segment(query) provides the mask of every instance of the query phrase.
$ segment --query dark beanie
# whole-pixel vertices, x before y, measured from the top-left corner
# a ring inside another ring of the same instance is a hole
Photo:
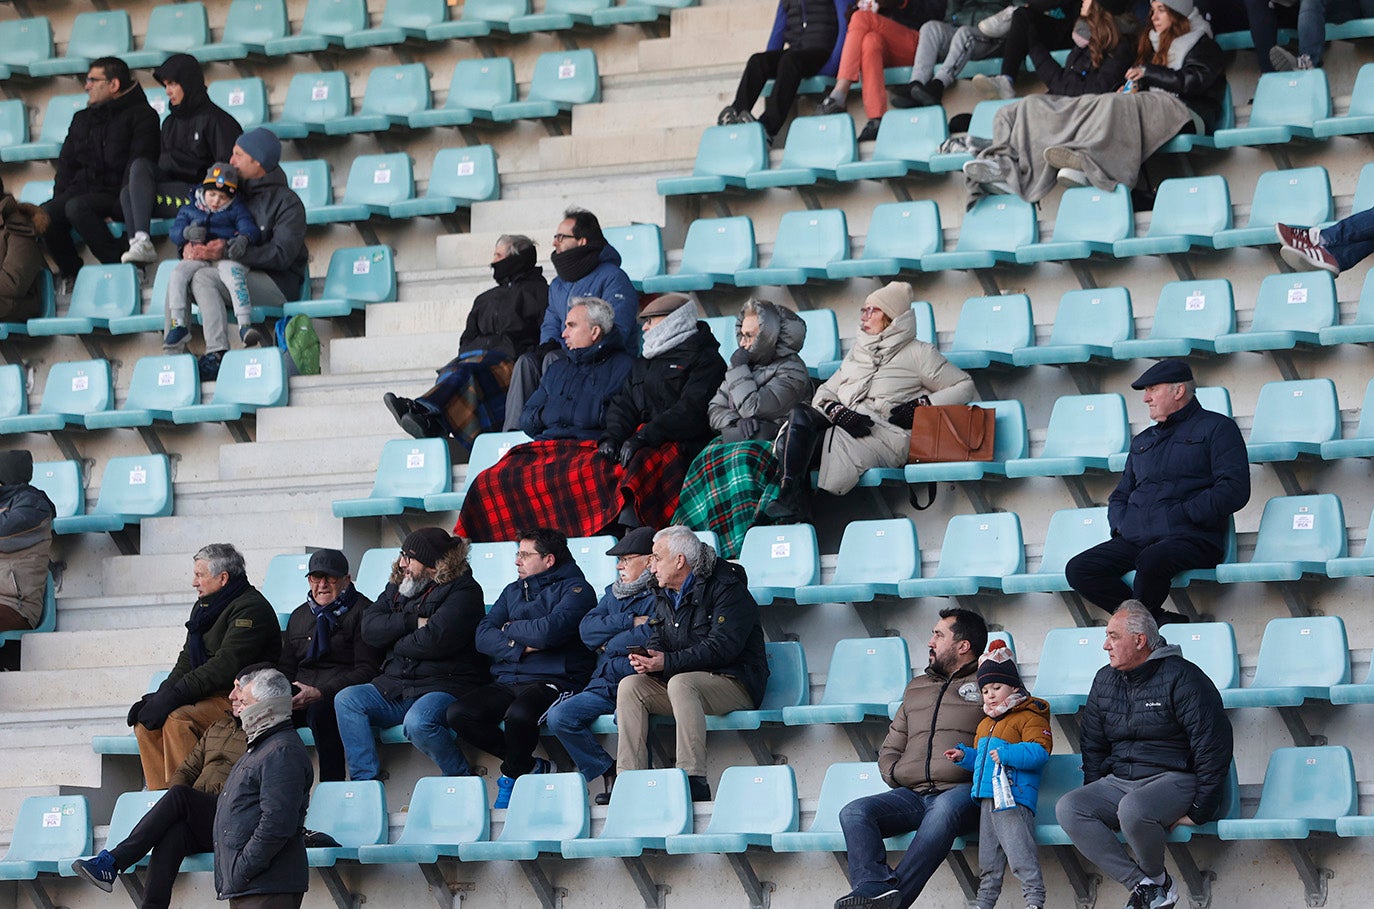
[[[976,674],[978,686],[1000,683],[1019,690],[1024,687],[1014,660],[1012,653],[1004,641],[999,639],[991,642],[987,651],[980,659]]]
[[[33,472],[33,460],[31,452],[27,450],[17,449],[0,451],[0,484],[7,485],[27,484],[32,480]]]
[[[440,528],[429,527],[414,531],[407,536],[402,545],[402,554],[414,559],[431,568],[436,567],[439,560],[456,544],[457,540]]]

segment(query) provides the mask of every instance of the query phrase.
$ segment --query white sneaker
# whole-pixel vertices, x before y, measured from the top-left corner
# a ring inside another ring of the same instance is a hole
[[[131,241],[128,251],[121,256],[121,263],[128,263],[145,264],[156,262],[158,257],[156,251],[150,238],[144,237],[134,237]]]
[[[1058,169],[1056,177],[1057,184],[1063,187],[1070,188],[1084,187],[1088,186],[1090,182],[1085,172],[1078,169],[1065,167]]]
[[[1002,168],[1000,160],[991,158],[975,158],[962,164],[962,171],[968,179],[975,183],[988,184],[1005,179],[1006,175]]]

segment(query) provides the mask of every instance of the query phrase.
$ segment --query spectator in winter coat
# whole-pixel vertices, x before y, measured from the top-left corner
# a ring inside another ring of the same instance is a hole
[[[526,403],[520,429],[534,439],[596,440],[604,432],[609,402],[624,384],[635,358],[625,350],[622,336],[614,321],[614,312],[609,304],[597,298],[580,297],[573,301],[562,336],[569,355],[552,362],[546,370],[538,388]]]
[[[39,239],[44,233],[50,220],[43,208],[27,203],[22,203],[6,192],[0,182],[0,321],[19,322],[42,315],[42,277],[46,264]]]
[[[32,453],[26,450],[16,449],[0,452],[0,631],[30,630],[41,622],[49,564],[54,506],[43,491],[31,485],[33,470]]]
[[[1037,45],[1053,50],[1072,47],[1071,34],[1082,7],[1086,11],[1088,4],[1082,0],[1030,0],[1023,6],[1017,6],[1004,11],[991,21],[1004,24],[1002,62],[1000,74],[992,76],[977,73],[970,82],[984,97],[1006,99],[1015,98],[1015,82],[1030,48]],[[1131,0],[1113,0],[1125,8]],[[993,32],[1002,31],[990,22],[989,26]]]
[[[157,254],[149,234],[152,217],[172,217],[180,207],[190,203],[195,185],[214,162],[229,160],[236,139],[243,131],[238,121],[209,98],[200,63],[189,54],[173,54],[153,71],[153,76],[165,88],[170,111],[161,126],[160,155],[131,160],[127,182],[119,195],[126,229],[131,237],[128,251],[120,259],[124,262],[149,263],[157,261]]]
[[[1011,0],[949,0],[946,15],[943,19],[931,19],[921,26],[912,68],[912,81],[902,89],[893,91],[891,98],[894,107],[933,106],[941,105],[944,93],[958,77],[970,60],[979,60],[994,56],[1001,51],[1011,14]]]
[[[1053,47],[1032,36],[1028,51],[1038,78],[1045,83],[1048,94],[1069,97],[1113,92],[1123,84],[1126,71],[1132,63],[1138,23],[1128,12],[1125,0],[1083,0],[1081,16],[1072,26],[1071,40],[1074,46],[1061,66],[1050,53]]]

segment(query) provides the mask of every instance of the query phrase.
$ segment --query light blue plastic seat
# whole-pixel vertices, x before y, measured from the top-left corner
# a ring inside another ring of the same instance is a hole
[[[615,546],[617,541],[613,536],[601,535],[600,536],[574,537],[568,539],[568,545],[575,561],[598,598],[607,587],[616,580],[616,557],[607,555],[607,550]]]
[[[728,767],[721,776],[710,821],[705,832],[668,836],[665,843],[668,854],[743,853],[751,846],[768,846],[773,834],[797,830],[799,820],[795,774],[790,764],[756,767]]]
[[[28,142],[29,136],[28,131],[27,112],[21,99],[16,98],[0,101],[0,150],[13,146],[17,146]]]
[[[462,7],[460,19],[443,22],[427,27],[424,33],[428,41],[434,41],[485,36],[493,32],[509,33],[509,21],[530,12],[530,0],[466,0]]]
[[[1124,339],[1113,344],[1113,356],[1118,359],[1185,357],[1195,352],[1215,353],[1215,338],[1235,331],[1235,312],[1231,283],[1225,279],[1170,282],[1161,289],[1149,338]]]
[[[306,210],[307,224],[327,223],[328,215],[323,214],[333,203],[333,194],[329,162],[321,159],[282,162],[280,166],[286,177],[288,184],[301,200]]]
[[[430,109],[429,72],[423,64],[414,63],[402,65],[374,67],[369,73],[359,113],[330,120],[324,123],[324,132],[330,136],[369,132],[384,132],[394,126],[407,126],[410,114]]]
[[[597,837],[567,839],[560,846],[564,858],[640,857],[646,849],[664,850],[666,837],[693,833],[693,810],[686,773],[679,769],[629,770],[617,776],[602,831]]]
[[[216,383],[214,398],[210,403],[189,405],[177,408],[172,415],[173,422],[180,424],[237,420],[262,408],[287,405],[289,392],[283,352],[275,347],[231,349],[224,354]]]
[[[138,755],[137,739],[133,732],[122,735],[100,735],[92,736],[92,751],[97,754],[115,754]],[[171,674],[167,669],[152,673],[145,693],[154,693]],[[212,870],[208,866],[205,870]]]
[[[1269,757],[1259,804],[1253,817],[1220,820],[1217,824],[1220,840],[1305,840],[1314,832],[1337,832],[1338,820],[1358,812],[1358,791],[1351,753],[1343,746],[1298,747],[1278,748]]]
[[[466,469],[466,478],[462,488],[445,493],[430,494],[425,497],[424,507],[427,512],[455,511],[460,509],[466,494],[476,476],[504,456],[512,447],[530,441],[530,437],[521,431],[481,433],[474,439]]]
[[[789,211],[781,217],[771,260],[767,266],[743,269],[735,275],[735,286],[802,285],[809,280],[826,278],[826,266],[849,256],[849,237],[844,211],[837,209]]]
[[[268,43],[285,37],[290,32],[285,0],[231,0],[226,17],[224,30],[219,42],[206,44],[192,48],[187,52],[203,62],[243,59],[251,54],[263,54]]]
[[[149,300],[142,312],[110,319],[106,328],[113,335],[118,335],[148,332],[162,332],[165,322],[165,305],[168,287],[173,273],[180,261],[176,259],[168,259],[158,263],[154,275],[154,280]]]
[[[526,34],[569,30],[579,26],[591,26],[593,22],[593,14],[598,11],[610,8],[613,0],[547,0],[542,12],[515,17],[510,20],[509,27],[511,34]]]
[[[311,557],[309,553],[286,553],[274,556],[269,563],[260,586],[261,593],[274,606],[283,630],[291,613],[305,601],[310,588],[306,578]]]
[[[1346,530],[1342,502],[1332,493],[1301,496],[1283,496],[1270,498],[1264,508],[1251,562],[1219,564],[1216,569],[1217,581],[1223,583],[1294,581],[1306,574],[1324,575],[1327,561],[1347,556]]]
[[[340,847],[319,847],[306,849],[310,867],[330,867],[340,860],[356,860],[359,846],[387,843],[389,823],[384,785],[380,780],[319,783],[311,794],[305,822],[306,829],[327,833],[339,843]]]
[[[34,464],[31,485],[43,491],[54,505],[56,517],[64,517],[83,513],[85,505],[81,462],[74,460],[39,462]]]
[[[344,518],[401,514],[407,508],[422,509],[425,495],[450,491],[452,471],[447,438],[393,440],[386,443],[381,454],[371,494],[367,498],[334,500],[332,511],[335,517]]]
[[[516,101],[517,92],[513,63],[508,57],[463,59],[455,64],[444,106],[411,113],[406,121],[413,128],[459,126],[471,123],[477,117],[492,120],[492,111],[498,107]],[[473,3],[465,3],[464,14],[472,7]]]
[[[54,363],[47,376],[38,412],[10,416],[0,419],[0,434],[51,432],[61,430],[70,425],[83,426],[85,416],[108,410],[113,407],[114,399],[109,361],[101,360],[64,361]]]
[[[1001,589],[1004,593],[1055,592],[1071,590],[1065,574],[1065,566],[1072,557],[1109,539],[1111,535],[1106,506],[1090,508],[1058,510],[1052,515],[1047,529],[1041,562],[1036,572],[1012,574],[1002,579]]]
[[[1256,86],[1251,115],[1248,126],[1215,130],[1214,137],[1217,149],[1245,146],[1284,145],[1295,139],[1314,139],[1316,122],[1331,116],[1331,99],[1326,70],[1317,69],[1266,73],[1261,75]]]
[[[745,175],[745,186],[750,189],[813,185],[822,180],[833,181],[837,179],[837,168],[844,164],[853,162],[858,158],[853,119],[846,113],[794,118],[789,129],[781,163],[777,168],[758,171]]]
[[[151,426],[156,421],[173,422],[173,411],[197,405],[200,400],[200,384],[195,357],[189,354],[157,355],[140,358],[135,364],[126,399],[121,409],[90,413],[83,420],[87,429]],[[227,376],[222,369],[216,392],[217,399],[223,392]],[[284,380],[281,389],[285,394]]]
[[[983,197],[965,215],[954,250],[932,253],[922,257],[922,270],[927,271],[950,269],[970,269],[991,267],[998,262],[1014,262],[1017,249],[1037,242],[1038,230],[1034,206],[1014,196],[992,195]]]
[[[849,803],[857,799],[888,792],[889,788],[883,780],[876,762],[845,762],[829,765],[822,783],[812,824],[804,831],[787,831],[773,834],[770,845],[774,852],[845,852],[847,848],[839,820],[839,812]],[[889,849],[900,849],[894,839],[910,839],[910,834],[899,838],[890,838],[887,842]]]
[[[533,860],[542,852],[561,853],[562,843],[567,840],[586,838],[590,831],[590,817],[585,779],[578,773],[526,774],[517,778],[505,816],[505,825],[495,841],[463,843],[458,849],[461,861]]]
[[[955,515],[947,525],[938,566],[931,577],[905,580],[898,584],[899,595],[903,597],[975,595],[982,590],[1001,590],[1002,578],[1024,572],[1024,550],[1020,520],[1014,512],[1001,512],[986,514]]]
[[[708,326],[720,346],[720,353],[722,357],[726,357],[739,347],[736,334],[736,318],[732,316],[720,316],[718,317],[709,317],[703,320]]]
[[[1319,456],[1321,443],[1340,439],[1341,420],[1335,385],[1329,378],[1282,382],[1270,382],[1261,387],[1246,452],[1251,463],[1291,461],[1303,456]]]
[[[1241,351],[1288,350],[1300,345],[1311,346],[1320,345],[1320,331],[1337,323],[1338,310],[1334,278],[1325,270],[1271,275],[1265,278],[1258,293],[1251,328],[1246,332],[1225,334],[1218,337],[1215,345],[1217,353],[1229,353]]]
[[[514,541],[499,541],[501,542],[472,543],[468,558],[474,579],[482,589],[486,605],[490,606],[508,584],[516,580],[515,567],[518,543]]]
[[[950,362],[964,369],[982,369],[997,363],[1009,365],[1013,363],[1013,350],[1033,345],[1035,338],[1033,315],[1029,297],[1025,294],[1007,294],[998,296],[981,296],[967,299],[963,305],[951,345],[944,355]]]
[[[308,0],[299,33],[269,40],[264,44],[264,51],[269,57],[322,51],[331,46],[341,47],[345,36],[365,30],[368,26],[368,16],[364,0]]]
[[[992,141],[993,137],[995,115],[1000,108],[1012,103],[1018,99],[998,99],[978,102],[972,111],[968,130],[970,138]],[[961,169],[963,164],[974,156],[966,152],[935,153],[930,157],[931,172],[950,172]]]
[[[1365,64],[1359,69],[1350,94],[1350,105],[1346,114],[1339,116],[1328,116],[1318,119],[1313,125],[1313,135],[1319,139],[1348,135],[1358,135],[1374,132],[1374,64]]]
[[[782,724],[784,709],[809,703],[810,685],[804,648],[798,641],[770,641],[765,643],[766,659],[769,671],[769,677],[759,708],[738,710],[719,715],[707,715],[706,726],[708,731],[732,730],[736,731],[757,730],[765,723]]]
[[[798,312],[807,329],[802,349],[798,352],[813,378],[826,379],[835,372],[841,359],[841,352],[838,325],[834,309],[804,310]],[[732,354],[737,344],[733,344],[728,349]],[[723,356],[728,348],[722,347]],[[731,330],[733,340],[733,326]]]
[[[343,36],[343,46],[348,49],[402,44],[408,39],[424,40],[428,27],[447,22],[447,4],[442,0],[390,0],[384,5],[381,24]]]
[[[1235,128],[1236,118],[1231,86],[1228,81],[1223,94],[1220,115],[1215,125],[1213,134],[1180,133],[1159,149],[1158,154],[1187,153],[1195,149],[1216,149],[1214,134],[1216,130]],[[1243,33],[1248,37],[1248,31]]]
[[[884,203],[874,207],[870,216],[868,232],[863,251],[857,258],[847,258],[827,264],[826,274],[832,281],[856,277],[886,277],[920,270],[922,257],[941,251],[943,243],[940,216],[935,202],[927,199],[907,202]]]
[[[753,224],[747,216],[696,219],[689,227],[683,248],[679,270],[675,273],[646,278],[643,282],[643,291],[647,293],[700,291],[710,289],[718,284],[734,285],[736,273],[756,266],[756,253]]]
[[[169,460],[165,454],[110,458],[103,469],[98,502],[88,513],[54,519],[53,533],[110,532],[119,530],[131,523],[139,523],[144,517],[160,517],[170,515],[173,509],[173,493]]]
[[[1043,345],[1018,348],[1013,351],[1012,359],[1015,366],[1054,365],[1089,362],[1095,359],[1110,360],[1114,343],[1134,338],[1134,324],[1130,293],[1124,286],[1068,291],[1061,298],[1048,342]]]
[[[481,777],[424,777],[417,781],[409,803],[404,828],[395,843],[359,845],[357,858],[361,864],[434,863],[441,857],[456,857],[461,844],[488,840],[490,831],[486,783]]]
[[[26,798],[20,805],[8,851],[0,862],[0,881],[34,881],[40,873],[57,874],[61,860],[91,854],[93,846],[92,826],[86,797],[79,795],[42,795]],[[42,905],[36,898],[35,905]]]
[[[1052,714],[1075,714],[1085,703],[1093,680],[1099,670],[1109,662],[1104,647],[1106,627],[1076,627],[1071,628],[1051,629],[1046,635],[1042,649],[1037,677],[1032,690],[1033,696],[1046,700],[1050,705]]]
[[[1374,379],[1367,385],[1360,413],[1360,420],[1353,437],[1323,442],[1320,447],[1321,457],[1325,460],[1332,460],[1350,457],[1374,457]]]
[[[1111,255],[1115,241],[1132,237],[1134,233],[1134,212],[1129,190],[1119,183],[1111,192],[1105,192],[1092,186],[1071,188],[1064,193],[1056,215],[1053,235],[1050,241],[1023,246],[1016,253],[1016,262],[1024,264],[1040,262],[1086,259],[1095,254]]]
[[[846,163],[836,168],[836,179],[845,182],[867,179],[881,180],[901,177],[910,172],[935,173],[958,169],[949,161],[942,161],[938,168],[931,160],[938,155],[940,146],[948,139],[948,128],[943,107],[935,106],[903,110],[890,108],[883,116],[871,159]]]
[[[29,634],[45,634],[56,630],[57,609],[55,597],[55,583],[50,571],[46,578],[42,605],[38,622],[33,628],[21,628],[8,631],[0,632],[0,647],[10,641],[16,641]]]
[[[414,183],[411,159],[407,153],[400,152],[375,155],[359,155],[353,159],[342,200],[334,204],[312,209],[316,223],[351,222],[365,221],[374,216],[388,216],[391,205],[414,199]]]
[[[536,62],[529,94],[525,100],[499,105],[491,111],[491,119],[497,122],[512,122],[516,120],[554,117],[563,112],[569,112],[575,105],[595,103],[600,100],[601,93],[597,59],[591,49],[542,53]]]
[[[214,102],[238,121],[245,131],[262,126],[273,127],[268,121],[269,115],[266,85],[260,77],[215,80],[207,85],[207,92]]]
[[[661,230],[658,225],[649,223],[635,223],[627,226],[602,228],[607,243],[621,255],[621,268],[630,278],[636,289],[641,289],[645,279],[663,274],[665,269],[665,255],[663,247]]]
[[[392,250],[387,246],[337,248],[332,254],[319,299],[287,303],[283,308],[287,318],[301,313],[317,318],[345,316],[370,304],[396,301],[397,281]]]
[[[791,525],[757,526],[749,528],[743,541],[739,559],[749,578],[749,591],[759,605],[770,605],[778,598],[791,599],[798,588],[818,583],[820,575],[819,554],[814,527],[808,523]]]
[[[1277,223],[1308,225],[1318,225],[1332,220],[1334,214],[1328,173],[1324,167],[1309,167],[1280,171],[1266,171],[1257,180],[1247,227],[1220,231],[1215,237],[1215,249],[1276,244],[1279,240],[1273,226]]]
[[[0,23],[0,69],[6,70],[5,79],[12,74],[30,75],[30,64],[51,60],[54,55],[53,39],[50,21],[45,15],[29,18],[12,19]]]
[[[1238,654],[1233,626],[1226,622],[1200,622],[1166,626],[1160,631],[1170,643],[1181,647],[1184,658],[1198,666],[1221,692],[1240,688],[1240,671]]]
[[[620,5],[594,11],[592,15],[592,25],[599,27],[610,27],[616,25],[652,22],[662,16],[670,14],[673,9],[680,9],[696,5],[696,0],[624,0]]]
[[[0,417],[7,418],[28,413],[28,395],[25,368],[19,363],[0,365]]]
[[[658,192],[665,196],[723,192],[727,187],[744,188],[747,174],[766,170],[768,166],[768,146],[762,124],[754,123],[708,127],[702,132],[691,176],[660,178],[657,183]]]
[[[1330,346],[1338,344],[1365,344],[1374,343],[1374,270],[1365,274],[1364,284],[1360,291],[1360,303],[1353,322],[1343,325],[1332,325],[1317,331],[1317,336],[1323,345]],[[1371,189],[1371,196],[1374,196],[1374,170],[1370,170],[1371,178],[1369,182]]]
[[[83,93],[50,96],[47,104],[37,140],[17,145],[10,145],[0,149],[0,162],[15,162],[54,159],[58,157],[67,134],[72,118],[77,111],[84,109],[87,103],[87,96]]]
[[[1055,805],[1066,794],[1083,786],[1082,759],[1080,754],[1052,754],[1047,762],[1041,769],[1040,782],[1035,819],[1035,843],[1044,846],[1072,846],[1072,841],[1056,820]]]
[[[1266,625],[1257,660],[1254,678],[1248,687],[1223,691],[1223,705],[1228,708],[1251,707],[1297,707],[1307,699],[1328,700],[1330,686],[1350,683],[1350,660],[1345,625],[1339,616],[1311,616],[1307,617],[1273,619]]]
[[[460,208],[468,207],[477,202],[493,200],[501,197],[495,150],[489,144],[461,148],[442,148],[435,154],[424,196],[389,204],[386,209],[387,215],[394,219],[451,214]]]
[[[131,51],[133,46],[131,22],[127,12],[120,10],[97,10],[78,14],[73,21],[65,55],[44,60],[34,60],[28,66],[29,75],[35,77],[84,74],[94,59],[107,56],[123,57]]]
[[[996,410],[993,458],[989,461],[934,462],[909,464],[903,470],[906,483],[977,481],[985,476],[1005,475],[1006,462],[1028,457],[1030,451],[1026,419],[1023,404],[1018,400],[979,402],[975,405]]]
[[[1121,395],[1113,393],[1098,395],[1064,396],[1056,400],[1047,429],[1044,447],[1039,456],[1007,461],[1005,474],[1010,477],[1055,476],[1077,476],[1088,470],[1110,470],[1110,455],[1126,452],[1131,436],[1125,403]]]
[[[910,657],[906,641],[900,637],[841,639],[835,646],[828,670],[826,687],[819,703],[784,707],[783,722],[788,726],[862,722],[867,716],[886,717],[891,702],[898,701],[911,678]]]
[[[324,133],[326,123],[348,116],[352,112],[348,75],[342,71],[315,72],[305,72],[294,75],[289,84],[279,119],[262,124],[284,140],[304,138],[312,133]]]
[[[1349,556],[1339,557],[1328,560],[1326,567],[1326,576],[1333,578],[1374,576],[1374,514],[1371,514],[1370,529],[1366,531],[1365,544],[1360,556]]]
[[[166,789],[124,792],[119,795],[113,807],[106,836],[107,845],[117,844],[127,838],[141,819],[155,806],[165,793]],[[63,877],[75,876],[76,872],[71,869],[71,862],[61,862],[58,868],[59,875]],[[151,855],[146,855],[130,868],[123,869],[121,873],[126,873],[134,868],[146,867]],[[72,861],[82,857],[74,855],[70,857]]]
[[[1149,229],[1145,235],[1118,240],[1113,245],[1113,254],[1118,258],[1188,252],[1191,247],[1215,248],[1215,234],[1233,227],[1229,188],[1224,176],[1214,176],[1166,179],[1159,187]]]
[[[51,199],[53,195],[54,181],[50,180],[30,180],[21,187],[17,195],[18,201],[40,206]]]
[[[916,526],[908,517],[884,520],[851,521],[844,529],[837,558],[835,574],[829,583],[797,587],[794,598],[799,605],[833,602],[871,602],[878,596],[897,596],[899,581],[920,577],[921,561]]]
[[[375,601],[385,589],[400,550],[395,546],[368,549],[364,552],[354,570],[354,586],[364,595]]]
[[[131,264],[97,265],[84,266],[78,274],[72,291],[71,302],[66,315],[61,317],[32,319],[28,321],[28,331],[31,336],[48,336],[89,334],[98,328],[105,329],[111,319],[134,314],[142,301],[137,267]]]
[[[142,49],[124,54],[122,58],[132,68],[149,68],[158,66],[174,53],[184,53],[209,42],[209,30],[205,4],[197,2],[186,2],[153,7],[149,15],[146,37]]]

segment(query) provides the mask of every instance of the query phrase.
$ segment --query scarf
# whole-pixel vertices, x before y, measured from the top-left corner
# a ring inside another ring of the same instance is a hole
[[[186,645],[192,670],[198,668],[210,659],[204,640],[204,635],[215,623],[231,602],[241,595],[250,586],[246,577],[232,578],[223,587],[203,600],[197,601],[185,626],[189,632]]]
[[[647,360],[673,349],[679,346],[697,331],[696,305],[689,303],[681,306],[668,315],[663,320],[643,334],[641,356]]]
[[[1194,15],[1189,15],[1190,30],[1174,39],[1171,43],[1168,50],[1167,64],[1170,69],[1181,70],[1187,55],[1204,35],[1210,36],[1210,28],[1194,9]],[[1157,31],[1151,30],[1149,34],[1149,41],[1154,51],[1158,53],[1160,36]]]
[[[535,251],[533,246],[521,252],[513,252],[501,260],[491,263],[494,278],[498,285],[506,285],[515,277],[527,271],[535,268]]]
[[[315,617],[315,629],[311,644],[304,661],[310,662],[318,658],[328,651],[331,637],[339,626],[342,617],[352,605],[356,597],[356,589],[351,585],[332,602],[321,605],[315,601],[312,594],[308,594],[309,605],[312,613]]]
[[[581,246],[575,246],[565,251],[552,253],[551,259],[558,277],[571,284],[577,282],[591,273],[600,264],[601,256],[604,245],[596,245],[589,243]]]
[[[291,715],[291,696],[281,696],[264,698],[249,706],[243,708],[240,712],[240,722],[250,744],[264,732],[288,720]]]
[[[617,578],[612,585],[612,595],[621,600],[628,600],[646,591],[654,580],[654,574],[647,569],[635,580],[627,583],[621,581]]]
[[[1030,696],[1023,690],[1017,690],[1011,695],[1000,705],[996,707],[990,707],[984,706],[984,713],[989,717],[995,719],[1004,715],[1014,708],[1027,701]]]

